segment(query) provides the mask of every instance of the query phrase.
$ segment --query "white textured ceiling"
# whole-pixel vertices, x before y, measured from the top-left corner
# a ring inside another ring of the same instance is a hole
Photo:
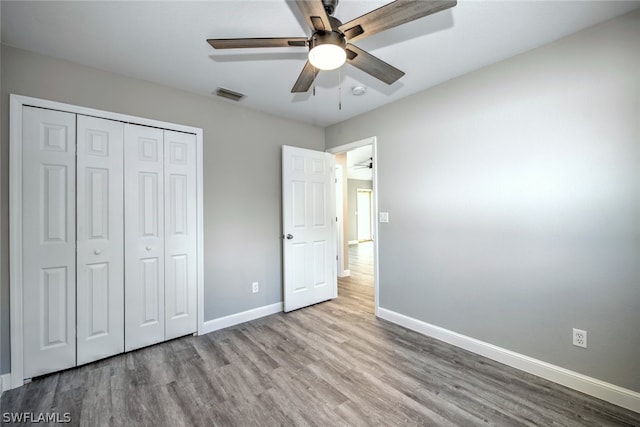
[[[290,90],[306,60],[306,48],[254,49],[215,51],[206,42],[207,38],[254,37],[301,37],[310,33],[294,2],[279,0],[246,1],[108,2],[7,1],[2,0],[2,42],[8,45],[57,57],[90,66],[212,97],[217,87],[224,87],[248,95],[241,102],[244,106],[322,126],[333,124],[420,91],[455,77],[523,52],[640,7],[640,1],[460,1],[454,8],[375,35],[355,44],[406,72],[405,76],[390,87],[347,64],[339,71],[323,71],[317,80],[315,97],[308,94],[291,94]],[[388,2],[341,0],[334,15],[345,22]],[[355,85],[363,85],[369,88],[365,96],[355,97],[350,92]],[[341,79],[342,110],[338,110],[339,78]]]

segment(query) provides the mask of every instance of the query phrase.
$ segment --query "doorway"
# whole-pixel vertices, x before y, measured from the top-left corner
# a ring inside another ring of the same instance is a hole
[[[351,293],[355,290],[362,296],[373,296],[372,306],[375,316],[378,311],[378,242],[377,201],[377,156],[376,137],[358,141],[326,150],[335,155],[337,173],[336,178],[336,207],[338,223],[337,232],[337,270],[339,293],[344,290]]]

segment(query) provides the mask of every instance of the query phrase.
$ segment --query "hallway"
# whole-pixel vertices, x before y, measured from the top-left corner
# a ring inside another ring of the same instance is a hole
[[[339,297],[345,297],[344,304],[348,304],[350,308],[365,313],[374,314],[374,256],[373,251],[374,247],[373,242],[366,242],[353,245],[349,245],[349,262],[350,276],[342,278],[338,278],[338,293]]]

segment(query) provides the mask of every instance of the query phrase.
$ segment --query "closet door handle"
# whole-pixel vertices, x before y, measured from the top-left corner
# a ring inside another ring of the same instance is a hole
[[[153,246],[146,246],[146,248],[144,248],[148,251],[151,251],[152,247]]]
[[[99,249],[95,249],[97,250],[94,250],[94,254],[97,255],[99,255],[103,252]]]

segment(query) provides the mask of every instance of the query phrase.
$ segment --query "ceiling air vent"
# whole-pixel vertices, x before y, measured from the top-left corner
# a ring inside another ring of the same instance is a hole
[[[216,93],[218,96],[226,98],[235,101],[240,101],[243,97],[244,99],[245,95],[240,93],[236,92],[223,88],[218,87],[220,88],[217,88]]]

